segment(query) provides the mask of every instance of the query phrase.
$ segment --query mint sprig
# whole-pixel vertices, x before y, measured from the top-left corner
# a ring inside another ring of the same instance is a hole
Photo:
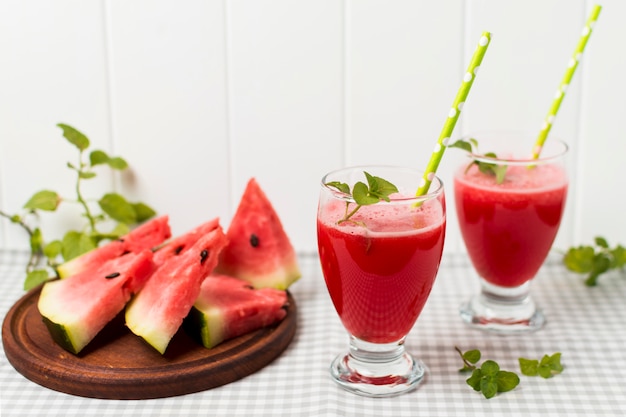
[[[113,157],[101,150],[93,150],[89,153],[90,141],[82,132],[66,124],[57,124],[62,130],[64,138],[78,150],[77,160],[65,165],[76,174],[75,187],[76,199],[65,198],[55,191],[46,189],[36,192],[24,205],[22,214],[10,214],[0,210],[0,215],[25,230],[29,237],[31,255],[26,266],[27,275],[24,284],[24,289],[28,290],[48,280],[51,274],[56,275],[56,269],[60,264],[84,253],[98,246],[102,241],[116,239],[128,232],[132,226],[153,217],[156,213],[152,208],[141,202],[133,203],[128,201],[120,194],[111,192],[96,201],[85,198],[83,191],[83,182],[97,177],[97,166],[105,166],[113,170],[121,171],[128,168],[127,162],[122,157]],[[35,219],[35,223],[41,212],[55,212],[62,204],[78,204],[82,209],[82,217],[87,224],[79,231],[70,230],[59,240],[45,241],[40,227],[31,225],[31,217]],[[110,231],[103,231],[101,227],[103,223],[109,224],[112,220],[114,224]]]
[[[570,271],[582,274],[588,274],[584,283],[588,286],[597,286],[599,276],[611,270],[618,269],[624,270],[626,263],[626,248],[618,244],[615,247],[611,248],[606,239],[598,236],[594,238],[594,245],[584,245],[569,248],[563,258],[563,263]]]
[[[504,181],[507,169],[507,165],[488,163],[483,161],[475,160],[468,165],[465,172],[467,172],[472,165],[477,165],[479,171],[485,174],[496,176],[496,184],[502,184]],[[452,148],[458,148],[466,151],[470,153],[475,153],[478,146],[478,141],[472,137],[467,140],[460,139],[447,147]],[[482,156],[493,158],[497,158],[496,154],[492,152],[487,152]]]
[[[338,221],[338,225],[349,220],[362,206],[375,204],[382,201],[390,202],[389,195],[398,192],[397,186],[388,181],[379,177],[370,175],[368,172],[364,171],[365,176],[368,184],[360,182],[355,183],[352,190],[348,184],[337,181],[328,182],[325,185],[332,187],[349,196],[356,202],[356,206],[350,211],[351,202],[346,202],[346,209],[344,217]]]
[[[481,357],[481,352],[476,349],[463,352],[457,347],[454,348],[462,358],[464,366],[458,371],[463,372],[472,372],[471,376],[465,382],[476,391],[481,392],[486,399],[494,397],[498,393],[510,391],[514,389],[520,382],[518,375],[513,372],[502,370],[497,362],[491,360],[487,360],[482,363],[480,367],[476,365]]]
[[[481,357],[480,351],[475,349],[463,353],[457,346],[455,349],[462,358],[464,365],[459,371],[462,372],[472,372],[471,376],[465,382],[476,391],[482,393],[485,398],[490,399],[499,393],[511,391],[519,384],[520,380],[517,374],[513,372],[502,370],[497,362],[490,360],[484,361],[478,368],[477,364]]]
[[[560,362],[562,353],[558,352],[551,355],[544,355],[541,360],[521,358],[518,359],[519,361],[521,371],[523,375],[530,376],[540,376],[547,379],[563,371],[563,367]]]

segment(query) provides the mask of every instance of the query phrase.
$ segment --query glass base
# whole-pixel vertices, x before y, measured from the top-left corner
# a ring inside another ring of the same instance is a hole
[[[462,320],[473,327],[502,334],[532,332],[538,330],[545,324],[546,320],[544,315],[537,307],[529,292],[530,281],[519,287],[501,287],[481,281],[482,291],[460,307],[460,313]]]
[[[369,397],[386,397],[398,395],[416,389],[425,377],[427,370],[424,364],[410,355],[404,348],[403,341],[386,344],[377,344],[365,342],[351,336],[350,353],[337,356],[331,365],[330,370],[331,376],[335,382],[345,389],[353,393]]]

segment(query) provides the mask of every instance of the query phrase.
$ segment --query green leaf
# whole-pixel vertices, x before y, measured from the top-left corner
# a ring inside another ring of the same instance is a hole
[[[61,199],[57,193],[53,191],[46,190],[42,190],[34,194],[27,202],[23,207],[27,209],[51,211],[55,211],[60,203]]]
[[[346,183],[342,183],[337,181],[332,181],[334,182],[329,182],[324,185],[326,185],[335,188],[339,191],[346,194],[351,194],[350,189],[350,188]]]
[[[62,246],[63,248],[62,242],[58,240],[54,240],[44,246],[43,251],[44,255],[49,259],[54,259],[62,253]]]
[[[378,197],[379,200],[390,201],[389,196],[390,195],[398,192],[397,187],[388,181],[384,179],[379,177],[373,176],[366,172],[364,172],[368,182],[369,186],[370,194],[374,196]]]
[[[595,252],[592,246],[580,246],[579,247],[571,248],[567,251],[563,259],[565,266],[571,271],[579,273],[587,273],[592,271],[593,267],[593,261]]]
[[[133,224],[137,222],[137,214],[131,204],[122,196],[116,193],[107,193],[97,202],[103,211],[113,219],[128,224]]]
[[[111,232],[112,235],[118,237],[124,236],[130,232],[130,228],[127,224],[123,223],[117,223],[113,230]]]
[[[519,361],[520,369],[523,375],[530,376],[537,376],[539,362],[538,360],[534,360],[523,358],[519,358],[518,361]]]
[[[90,164],[92,167],[97,165],[106,164],[110,158],[106,152],[99,150],[95,150],[90,153]]]
[[[458,140],[450,145],[448,145],[448,148],[456,148],[464,150],[470,153],[472,152],[472,144],[470,141],[466,141],[461,139],[462,140]]]
[[[562,353],[558,352],[551,355],[544,355],[540,361],[522,358],[519,358],[520,368],[522,373],[527,376],[540,376],[544,378],[549,378],[556,374],[562,372],[563,368],[560,361]]]
[[[110,168],[117,170],[123,170],[127,168],[128,168],[128,164],[123,158],[119,157],[113,157],[108,160],[107,164],[108,164]]]
[[[514,389],[519,384],[520,380],[518,375],[512,372],[506,371],[499,371],[496,377],[497,383],[497,392],[506,392]]]
[[[560,351],[551,355],[544,355],[539,364],[538,374],[544,378],[549,378],[554,375],[562,372],[563,368],[560,362],[561,355]]]
[[[476,391],[480,391],[481,389],[482,372],[480,368],[478,368],[473,371],[471,376],[466,380],[466,383],[470,386]]]
[[[357,182],[353,188],[353,197],[356,203],[360,205],[369,205],[377,203],[381,200],[379,197],[371,195],[367,186],[362,182]]]
[[[136,214],[136,222],[141,223],[155,216],[157,212],[149,206],[143,203],[139,202],[140,203],[135,203],[131,204]]]
[[[499,365],[494,361],[492,360],[487,360],[482,364],[481,369],[483,375],[496,375],[500,369]]]
[[[60,123],[56,125],[63,130],[63,135],[69,142],[75,146],[81,151],[85,150],[89,147],[90,143],[87,137],[82,133],[76,129],[70,126],[65,124]]]
[[[497,394],[498,390],[498,386],[497,379],[495,375],[487,375],[482,378],[480,382],[480,389],[484,396],[484,397],[488,399],[493,397]]]
[[[24,282],[23,287],[24,290],[27,291],[41,284],[49,279],[49,273],[45,270],[33,270],[28,273]]]
[[[78,171],[78,174],[81,179],[90,179],[95,177],[96,175],[95,173],[88,171]]]
[[[475,350],[470,350],[464,353],[463,353],[462,357],[469,362],[473,364],[475,364],[479,361],[481,357],[481,353],[480,350],[474,349]]]
[[[626,264],[626,248],[622,247],[621,245],[617,245],[614,249],[611,250],[612,261],[611,268],[623,268]]]
[[[94,242],[89,235],[76,231],[69,231],[64,236],[62,240],[62,255],[64,260],[68,261],[89,251],[95,248],[96,246]]]
[[[501,184],[504,182],[505,176],[507,169],[507,165],[503,165],[493,164],[496,165],[492,168],[495,174],[496,178],[496,182],[497,184]]]
[[[113,169],[120,170],[125,170],[128,166],[127,162],[121,157],[111,157],[105,152],[101,150],[95,150],[90,153],[90,164],[92,167],[98,165],[105,164]]]
[[[606,239],[602,237],[595,237],[594,241],[597,246],[603,248],[609,248],[609,245]]]

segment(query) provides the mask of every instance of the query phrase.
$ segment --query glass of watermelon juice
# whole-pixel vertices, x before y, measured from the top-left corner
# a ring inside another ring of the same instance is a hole
[[[543,326],[546,318],[537,307],[530,294],[530,284],[547,257],[558,231],[565,205],[569,181],[563,163],[569,147],[561,140],[548,140],[544,145],[538,159],[531,158],[533,135],[516,132],[490,132],[471,136],[476,139],[481,150],[468,154],[469,159],[462,164],[454,174],[454,191],[456,211],[461,232],[470,259],[478,275],[481,291],[461,306],[460,313],[463,320],[472,326],[501,333],[517,333],[537,330]],[[473,160],[506,170],[502,182],[498,183],[494,174],[482,172]],[[492,151],[497,157],[479,156]]]
[[[335,308],[343,325],[349,333],[349,351],[336,357],[331,366],[331,376],[340,385],[350,391],[366,396],[379,397],[395,395],[415,389],[424,378],[425,366],[406,351],[404,342],[426,303],[439,268],[445,238],[446,214],[443,183],[435,176],[427,196],[414,197],[422,178],[422,172],[409,168],[378,166],[362,166],[342,169],[327,174],[322,179],[317,216],[317,231],[319,256],[326,285]],[[390,182],[398,188],[398,192],[389,195],[390,202],[380,201],[371,205],[361,205],[349,219],[345,220],[346,215],[359,206],[352,197],[353,184],[360,182],[369,184],[364,172]],[[351,193],[343,192],[328,183],[336,182],[349,185]]]

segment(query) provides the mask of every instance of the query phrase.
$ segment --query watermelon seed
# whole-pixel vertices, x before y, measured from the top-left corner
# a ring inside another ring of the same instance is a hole
[[[177,247],[174,251],[175,255],[181,254],[179,253],[184,249],[184,245],[181,245]]]
[[[201,265],[204,264],[204,263],[208,257],[209,253],[208,250],[204,249],[204,251],[203,249],[200,255],[201,257]]]
[[[105,276],[106,279],[110,279],[118,277],[121,275],[119,272],[115,272]]]
[[[250,239],[250,243],[252,247],[258,247],[259,245],[259,238],[255,234],[251,234]]]

